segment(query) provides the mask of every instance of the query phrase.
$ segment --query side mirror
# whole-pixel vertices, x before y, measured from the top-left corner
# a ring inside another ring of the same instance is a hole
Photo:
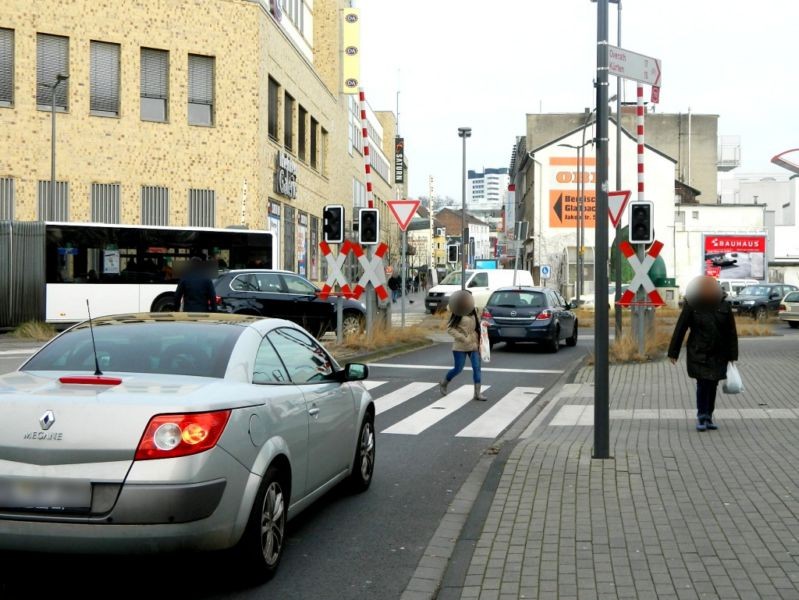
[[[369,369],[367,365],[358,363],[350,363],[345,366],[344,373],[344,381],[362,381],[367,379],[369,375]]]
[[[571,310],[574,308],[576,308],[569,302],[565,302],[564,307],[567,310]]]

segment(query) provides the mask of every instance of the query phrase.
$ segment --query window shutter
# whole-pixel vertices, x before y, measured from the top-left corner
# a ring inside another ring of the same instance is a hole
[[[49,107],[51,102],[52,86],[55,82],[57,75],[69,75],[68,52],[68,38],[44,34],[37,34],[37,105]],[[59,85],[56,91],[55,102],[56,108],[66,109],[68,106],[67,102],[68,94],[68,80]]]
[[[14,72],[14,31],[10,29],[0,29],[0,104],[12,104],[13,100]]]
[[[189,103],[198,104],[213,105],[214,91],[214,57],[194,55],[189,55]]]
[[[119,115],[119,99],[120,67],[119,62],[120,48],[118,44],[91,41],[91,69],[90,78],[91,88],[90,111],[109,113]]]
[[[7,220],[13,220],[14,216],[14,206],[15,202],[14,185],[14,178],[0,178],[0,221]]]
[[[168,51],[143,48],[141,52],[141,97],[161,99],[167,99],[168,95]]]
[[[101,184],[93,183],[91,187],[91,221],[101,223],[110,223],[115,224],[120,222],[120,184]]]
[[[141,191],[141,221],[143,225],[168,226],[169,222],[169,191],[167,187],[153,186],[142,186]]]
[[[189,189],[189,226],[194,227],[215,227],[215,194],[214,190],[200,189]]]

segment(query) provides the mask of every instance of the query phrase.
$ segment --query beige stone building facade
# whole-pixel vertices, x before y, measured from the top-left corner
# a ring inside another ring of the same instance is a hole
[[[0,219],[85,221],[165,226],[244,227],[273,231],[280,252],[277,266],[298,272],[318,281],[325,273],[318,249],[324,204],[345,204],[350,219],[359,201],[357,181],[364,182],[363,156],[353,146],[352,96],[341,93],[341,17],[349,2],[332,0],[122,0],[117,2],[38,0],[4,0],[0,10]],[[70,76],[55,89],[57,158],[55,203],[49,204],[52,85],[59,74]],[[386,177],[373,173],[375,196],[383,202],[394,195],[392,169],[382,169]],[[392,139],[372,159],[394,165]],[[398,250],[387,213],[384,236]],[[381,121],[371,112],[370,129],[382,135]]]

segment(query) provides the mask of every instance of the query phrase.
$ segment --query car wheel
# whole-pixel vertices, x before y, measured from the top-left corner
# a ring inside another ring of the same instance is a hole
[[[157,298],[153,303],[151,307],[151,312],[172,312],[178,310],[178,308],[175,304],[175,298],[173,294],[167,294]]]
[[[363,318],[359,313],[349,311],[351,312],[345,312],[343,316],[342,326],[343,334],[346,337],[360,334],[363,330],[364,327]]]
[[[553,353],[557,353],[560,348],[560,330],[558,329],[555,334],[551,340],[549,340],[548,347],[549,351]]]
[[[566,339],[566,345],[569,347],[575,347],[578,342],[578,321],[575,320],[573,333],[570,337]]]
[[[766,320],[767,316],[767,311],[765,307],[760,307],[755,311],[754,316],[755,320],[762,322]]]
[[[799,322],[791,321],[788,322],[790,328],[794,329],[799,328]]]
[[[246,575],[257,581],[266,581],[272,578],[276,572],[283,553],[287,518],[288,495],[278,469],[272,465],[266,472],[253,505],[245,531],[236,549],[241,560],[240,564],[247,568]]]
[[[366,491],[370,486],[373,477],[376,453],[376,438],[374,428],[374,419],[371,414],[367,414],[362,424],[358,438],[352,469],[349,479],[349,486],[352,491],[358,493]]]

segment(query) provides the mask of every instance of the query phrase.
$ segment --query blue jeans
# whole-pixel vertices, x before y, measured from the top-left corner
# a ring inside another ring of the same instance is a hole
[[[398,289],[394,289],[396,290],[391,290],[392,294],[392,301],[395,302],[400,296],[400,290]]]
[[[446,381],[451,381],[459,374],[463,371],[465,364],[467,355],[469,356],[473,372],[473,380],[475,384],[481,384],[481,365],[480,356],[478,351],[469,352],[453,351],[454,363],[454,367],[446,375]]]

